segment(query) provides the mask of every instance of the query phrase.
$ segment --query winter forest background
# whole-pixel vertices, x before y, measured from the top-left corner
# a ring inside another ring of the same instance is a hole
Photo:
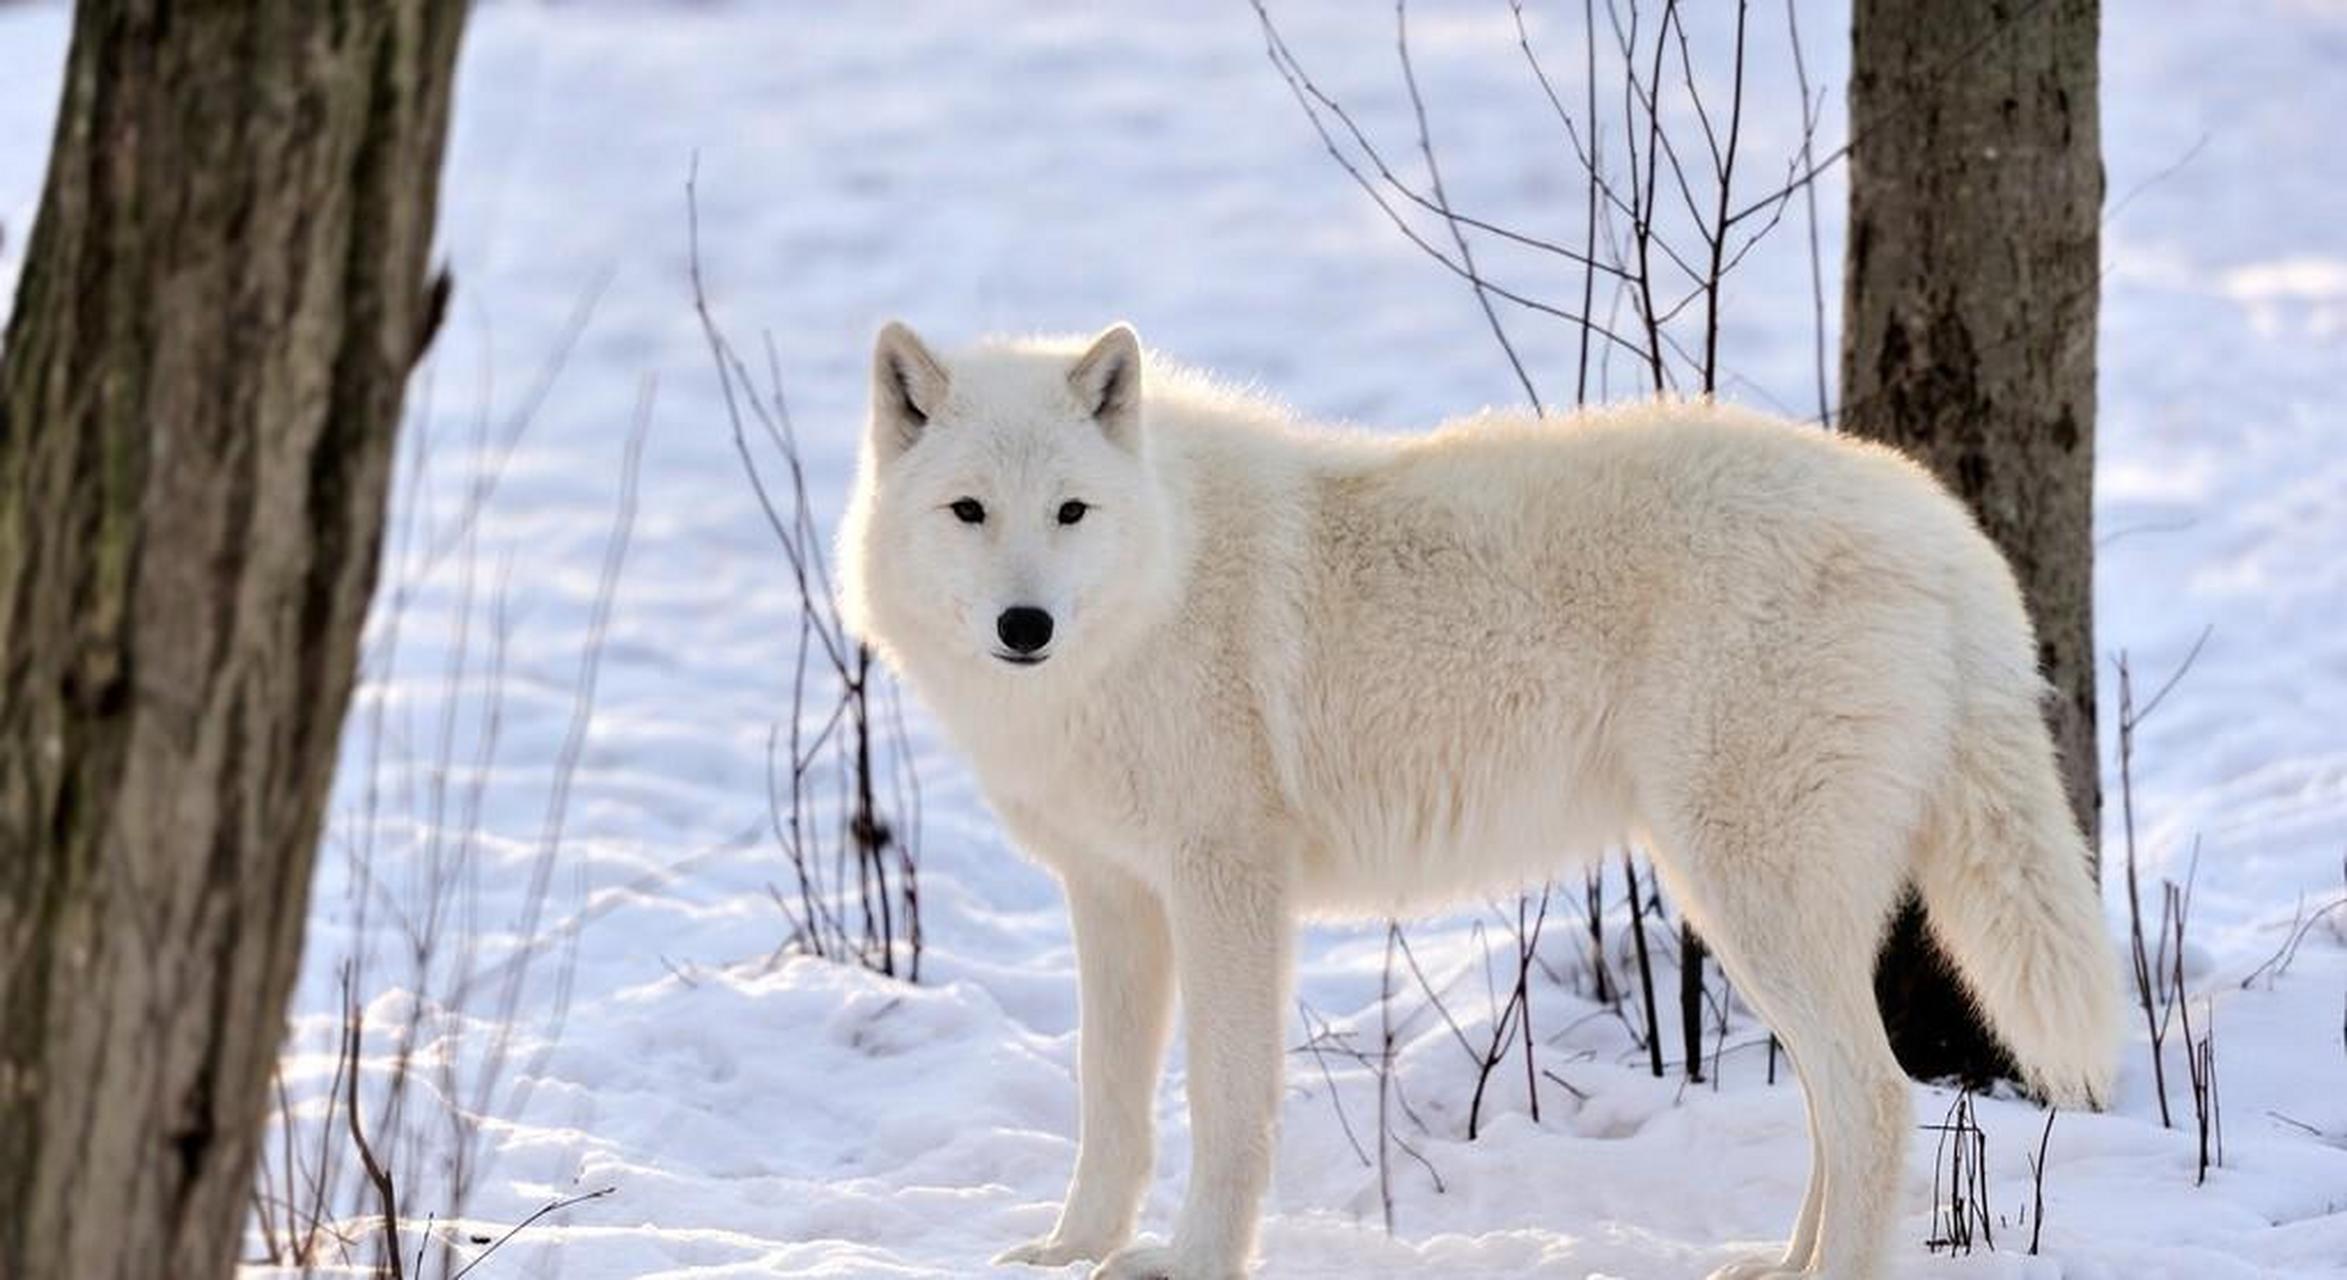
[[[511,1277],[959,1276],[1050,1225],[1074,1151],[1074,966],[1056,888],[1014,854],[921,714],[879,676],[842,702],[818,568],[854,460],[871,332],[894,316],[942,338],[1133,323],[1153,348],[1263,386],[1310,414],[1403,431],[1526,393],[1473,288],[1414,244],[1330,155],[1287,77],[1301,74],[1347,112],[1320,118],[1358,166],[1348,118],[1411,186],[1423,185],[1418,122],[1389,7],[1270,2],[1283,56],[1244,3],[734,3],[479,5],[465,23],[432,258],[455,282],[435,339],[407,389],[381,567],[311,885],[306,943],[239,1253],[251,1273]],[[2012,1092],[1917,1085],[1900,1275],[1988,1277],[2347,1276],[2347,470],[2338,382],[2347,365],[2346,5],[2330,0],[2109,5],[2101,36],[2103,203],[2094,555],[2107,903],[2117,961],[2140,919],[2151,1019],[2136,1013],[2117,1107],[2054,1119]],[[1436,920],[1315,927],[1303,945],[1264,1275],[1694,1275],[1781,1231],[1801,1193],[1807,1149],[1798,1090],[1714,967],[1697,995],[1700,1080],[1686,1072],[1675,914],[1606,873]],[[1763,196],[1816,157],[1817,179],[1721,285],[1715,370],[1720,396],[1805,419],[1837,406],[1848,8],[1801,4],[1798,67],[1782,2],[1751,6],[1738,191]],[[1583,233],[1583,172],[1525,43],[1571,103],[1584,85],[1581,5],[1425,0],[1408,6],[1410,73],[1456,209],[1569,246]],[[72,16],[63,3],[0,4],[0,298],[17,286],[46,167]],[[1553,408],[1573,400],[1581,331],[1501,301],[1515,360]],[[1581,272],[1549,252],[1469,228],[1482,274],[1530,296],[1577,303]],[[1727,101],[1733,5],[1686,4],[1686,80]],[[1143,1230],[1164,1231],[1185,1167],[1180,1047],[1159,1094],[1162,1155]],[[1633,358],[1591,363],[1592,400],[1643,389]],[[874,747],[875,848],[851,767],[860,728]],[[1444,253],[1451,228],[1405,201],[1394,213]],[[2121,793],[2122,654],[2131,684]]]

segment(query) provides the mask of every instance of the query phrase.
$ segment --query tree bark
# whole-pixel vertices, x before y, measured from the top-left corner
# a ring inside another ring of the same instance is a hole
[[[1926,464],[1963,499],[2012,564],[2037,631],[2040,667],[2055,692],[2046,709],[2074,813],[2092,848],[2099,826],[2091,577],[2095,351],[2102,179],[2097,102],[2098,0],[1855,0],[1850,115],[1853,140],[1841,372],[1844,430],[1890,443]],[[1900,1058],[1918,1075],[1982,1077],[2009,1073],[1927,941],[1911,906],[1878,969],[1878,989]]]
[[[87,0],[79,5],[47,181],[0,363],[0,1280],[225,1277],[238,1256],[266,1085],[298,963],[313,855],[372,587],[402,388],[446,291],[425,275],[463,4],[454,0]]]

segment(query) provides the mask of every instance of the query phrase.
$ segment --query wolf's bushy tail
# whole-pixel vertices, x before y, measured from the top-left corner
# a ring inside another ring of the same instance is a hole
[[[2051,737],[2029,693],[2040,687],[2034,677],[2013,678],[1973,685],[1949,770],[1929,813],[1917,852],[1916,879],[1931,927],[2029,1083],[2059,1105],[2102,1107],[2111,1097],[2123,1017],[2117,955],[2110,941],[2083,839],[2074,824],[2057,771]]]

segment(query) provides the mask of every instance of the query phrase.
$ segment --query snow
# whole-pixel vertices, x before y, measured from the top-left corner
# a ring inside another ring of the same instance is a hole
[[[687,290],[683,180],[698,155],[703,252],[719,317],[740,341],[770,331],[827,522],[849,471],[870,331],[894,314],[940,336],[1134,322],[1153,345],[1273,389],[1312,413],[1402,428],[1521,395],[1466,290],[1407,245],[1320,151],[1241,5],[945,3],[819,7],[738,1],[726,5],[485,5],[468,31],[441,228],[458,300],[415,401],[432,449],[426,480],[403,482],[396,519],[420,530],[386,565],[415,588],[353,728],[316,896],[289,1088],[315,1103],[331,1064],[314,1051],[335,1010],[334,967],[361,939],[347,857],[376,776],[383,900],[411,892],[479,784],[481,952],[509,959],[565,730],[642,380],[658,379],[639,504],[542,932],[555,939],[524,984],[513,1090],[497,1089],[473,1222],[493,1234],[558,1194],[617,1189],[533,1226],[474,1274],[575,1277],[961,1276],[1050,1224],[1073,1153],[1074,965],[1054,886],[1007,848],[964,773],[910,708],[925,798],[925,980],[914,987],[778,951],[786,930],[766,888],[786,873],[763,829],[766,734],[786,705],[796,603],[729,439]],[[2198,850],[2189,963],[2195,1013],[2215,1011],[2227,1159],[2197,1187],[2192,1136],[2160,1128],[2139,1027],[2114,1113],[2059,1116],[2049,1146],[2042,1258],[2020,1253],[2041,1112],[2015,1100],[1982,1100],[1998,1251],[1929,1256],[1932,1133],[1918,1133],[1902,1195],[1901,1276],[2347,1276],[2347,938],[2316,926],[2286,973],[2242,986],[2307,911],[2347,890],[2347,469],[2335,382],[2347,355],[2347,230],[2333,148],[2347,105],[2347,9],[2332,0],[2173,1],[2106,14],[2104,139],[2111,197],[2103,310],[2098,630],[2152,689],[2210,626],[2206,650],[2138,737],[2136,824],[2150,904]],[[1372,1141],[1376,1080],[1353,1061],[1293,1053],[1261,1261],[1266,1276],[1690,1276],[1780,1236],[1799,1198],[1808,1152],[1797,1090],[1768,1082],[1758,1030],[1739,1018],[1715,1088],[1650,1079],[1623,1023],[1563,985],[1535,997],[1545,1078],[1534,1122],[1516,1057],[1494,1079],[1481,1138],[1464,1141],[1468,1056],[1410,983],[1398,1004],[1397,1079],[1424,1123],[1396,1122],[1433,1171],[1395,1152],[1393,1237],[1345,1126]],[[1580,194],[1501,3],[1425,1],[1413,41],[1454,199],[1483,217],[1571,235]],[[1797,214],[1735,281],[1728,316],[1729,395],[1798,413],[1814,410],[1807,258]],[[60,6],[0,7],[0,286],[20,270],[69,24]],[[592,314],[475,527],[481,566],[452,776],[437,807],[430,765],[464,617],[461,554],[422,570],[420,548],[453,536],[484,407],[494,441],[586,299]],[[1410,162],[1387,13],[1274,5],[1303,62]],[[1315,929],[1302,951],[1298,997],[1320,1019],[1375,1046],[1385,931],[1376,924]],[[1471,1038],[1489,1034],[1483,941],[1508,945],[1494,913],[1410,924],[1411,946]],[[1144,1229],[1163,1232],[1178,1201],[1186,1147],[1178,1049],[1157,1101],[1164,1137]],[[1780,162],[1797,126],[1779,44],[1767,44],[1752,92],[1751,154]],[[505,563],[505,677],[495,753],[477,773],[490,580]],[[1819,8],[1802,21],[1835,142],[1846,14]],[[397,1013],[399,968],[380,908],[371,915],[371,1021]],[[1570,367],[1574,332],[1510,317],[1535,372]],[[1571,975],[1585,934],[1562,894],[1542,954]],[[1491,251],[1493,269],[1562,294],[1555,265]],[[1828,270],[1838,260],[1840,187],[1821,191]],[[366,714],[385,706],[383,762],[367,769]],[[1568,63],[1578,19],[1534,25]],[[1917,1124],[1936,1123],[1952,1095],[1918,1086]],[[562,954],[574,957],[566,1019],[557,1024]]]

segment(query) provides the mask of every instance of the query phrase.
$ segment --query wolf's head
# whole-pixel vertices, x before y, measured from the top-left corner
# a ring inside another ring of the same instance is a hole
[[[1067,680],[1103,662],[1162,616],[1181,573],[1165,501],[1154,471],[1142,393],[1143,355],[1135,333],[1114,325],[1088,344],[1040,342],[985,346],[945,359],[899,323],[882,329],[874,352],[872,405],[857,487],[842,530],[843,599],[851,626],[899,666],[959,684]]]

